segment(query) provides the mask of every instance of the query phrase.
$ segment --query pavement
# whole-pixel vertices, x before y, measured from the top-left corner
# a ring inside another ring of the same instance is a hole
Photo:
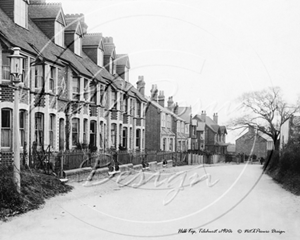
[[[83,239],[213,239],[300,239],[300,198],[284,190],[267,175],[263,174],[261,166],[257,164],[250,165],[244,164],[222,164],[224,165],[188,166],[176,167],[164,169],[159,172],[137,172],[129,174],[124,173],[108,178],[103,178],[91,183],[72,183],[74,190],[70,193],[47,200],[46,204],[41,208],[13,218],[5,223],[0,223],[0,240],[37,239],[70,239],[74,240]]]

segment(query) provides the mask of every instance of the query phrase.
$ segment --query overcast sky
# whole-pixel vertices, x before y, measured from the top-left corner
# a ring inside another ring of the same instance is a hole
[[[84,13],[89,32],[101,32],[105,36],[113,36],[117,54],[129,53],[131,67],[130,76],[130,82],[135,85],[139,75],[143,75],[146,82],[146,92],[149,96],[151,84],[157,84],[159,89],[165,92],[166,100],[170,95],[182,106],[192,106],[194,114],[199,113],[204,109],[211,118],[214,112],[219,112],[219,124],[226,124],[236,113],[236,98],[245,92],[262,89],[269,86],[280,86],[289,102],[296,101],[300,88],[300,0],[226,0],[205,1],[201,0],[174,0],[170,1],[140,0],[136,1],[121,0],[47,0],[47,2],[62,2],[65,14],[72,13]],[[227,140],[234,142],[236,135],[230,135]]]

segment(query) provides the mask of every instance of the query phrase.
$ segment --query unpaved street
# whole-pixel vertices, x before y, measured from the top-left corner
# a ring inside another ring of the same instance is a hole
[[[105,183],[94,186],[85,187],[80,183],[74,184],[75,188],[71,193],[48,200],[44,207],[40,209],[15,218],[6,223],[0,223],[0,239],[24,240],[47,239],[70,239],[74,240],[85,239],[300,239],[300,197],[295,196],[284,190],[266,175],[261,175],[261,165],[234,165],[207,166],[207,167],[190,166],[170,168],[163,171],[159,181],[155,181],[153,173],[148,172],[143,175],[136,175],[123,176],[119,180],[116,176]],[[152,175],[152,179],[144,185],[138,186],[140,182],[148,180]],[[127,181],[128,187],[119,186]]]

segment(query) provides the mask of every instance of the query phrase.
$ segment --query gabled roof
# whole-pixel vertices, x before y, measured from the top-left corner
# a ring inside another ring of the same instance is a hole
[[[169,135],[174,136],[175,136],[175,133],[167,128],[164,128],[163,126],[161,133],[163,135],[171,136]]]
[[[178,116],[179,116],[185,120],[185,121],[189,123],[190,121],[190,117],[192,113],[192,108],[190,107],[178,107]]]
[[[134,86],[130,83],[126,81],[125,81],[120,77],[116,76],[113,81],[113,85],[120,90],[121,90],[127,93],[128,96],[135,97],[141,100],[142,101],[146,102],[148,101]]]
[[[69,18],[66,18],[66,24],[65,31],[68,32],[75,32],[79,35],[82,35],[83,33],[81,26],[81,25],[80,21]]]
[[[104,42],[104,55],[105,55],[113,56],[115,59],[115,46],[111,44],[105,44]]]
[[[125,67],[130,68],[129,58],[127,54],[117,54],[116,56],[115,63],[118,65],[127,66]]]
[[[29,18],[28,23],[28,29],[26,29],[19,27],[0,9],[0,37],[2,37],[13,46],[18,46],[24,51],[30,53],[34,55],[38,55],[46,60],[59,64],[67,62],[71,66],[76,69],[82,74],[93,78],[92,72],[88,70],[91,64],[87,65],[78,57],[71,51],[58,46],[49,39]]]
[[[258,135],[265,139],[265,140],[269,142],[273,142],[272,138],[268,135],[264,133],[260,132],[258,132]]]
[[[155,107],[163,112],[172,116],[178,120],[184,121],[185,123],[184,119],[181,118],[174,113],[168,109],[164,107],[163,107],[158,103],[155,101],[150,100],[150,103]]]
[[[60,3],[45,3],[43,4],[31,4],[28,6],[28,10],[29,16],[31,19],[56,19],[61,11],[62,7],[62,4]]]
[[[103,51],[104,49],[104,48],[102,40],[102,34],[100,33],[93,33],[91,34],[86,34],[84,35],[82,45],[85,46],[91,46],[100,47]]]
[[[206,123],[204,124],[210,128],[210,129],[216,133],[223,134],[227,134],[227,131],[225,126],[221,126],[217,124],[215,124],[217,123],[210,118],[211,117],[206,116],[204,120],[202,116],[198,114],[196,115],[195,115],[194,119],[196,119],[201,122],[204,123]],[[199,129],[200,131],[200,126]],[[198,131],[198,128],[197,129]]]

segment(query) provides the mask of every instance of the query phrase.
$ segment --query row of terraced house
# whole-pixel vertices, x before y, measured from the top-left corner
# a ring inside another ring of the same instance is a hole
[[[14,89],[11,85],[12,77],[10,73],[12,49],[18,47],[22,56],[22,73],[21,77],[22,85],[20,92],[19,109],[19,125],[20,131],[21,153],[30,152],[33,144],[39,149],[50,149],[55,152],[70,150],[85,145],[94,150],[102,152],[112,148],[133,151],[153,150],[158,151],[185,151],[189,149],[204,149],[205,143],[204,138],[205,128],[202,135],[197,135],[198,123],[203,120],[191,119],[191,108],[180,108],[170,97],[166,106],[163,91],[158,91],[157,86],[153,84],[150,99],[145,94],[145,82],[142,75],[138,79],[135,87],[130,82],[130,62],[127,54],[117,54],[115,45],[112,37],[106,37],[100,33],[87,33],[88,27],[82,14],[65,14],[60,3],[47,3],[43,0],[0,0],[0,7],[0,90],[1,148],[0,163],[9,163],[13,158],[13,137]]]

